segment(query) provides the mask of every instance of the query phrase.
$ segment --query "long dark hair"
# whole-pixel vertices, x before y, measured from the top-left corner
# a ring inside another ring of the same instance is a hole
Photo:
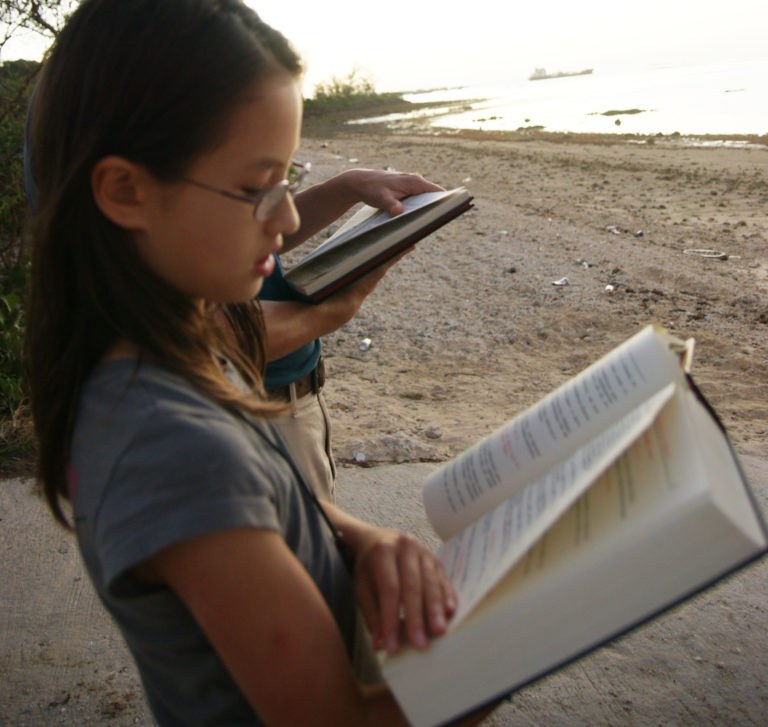
[[[74,417],[83,381],[116,339],[127,339],[159,364],[180,374],[223,406],[267,415],[275,408],[259,396],[264,359],[263,324],[257,303],[232,305],[218,311],[203,311],[152,273],[138,256],[129,233],[106,218],[94,202],[90,182],[91,169],[100,158],[115,154],[142,165],[159,180],[178,180],[199,155],[214,148],[222,140],[228,116],[258,81],[277,73],[301,74],[301,62],[286,40],[238,0],[85,0],[76,10],[48,53],[33,105],[30,141],[33,173],[39,188],[39,206],[33,230],[33,276],[28,325],[28,356],[35,427],[39,446],[39,476],[56,519],[65,524],[60,499],[67,496],[66,472]],[[257,395],[244,395],[229,384],[211,357],[211,348],[227,351]],[[216,322],[224,318],[236,335],[224,336]]]

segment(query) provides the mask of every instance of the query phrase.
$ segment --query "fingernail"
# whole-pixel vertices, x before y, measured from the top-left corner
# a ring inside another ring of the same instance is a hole
[[[412,637],[414,645],[418,648],[424,648],[428,644],[425,632],[421,629],[417,629],[413,632]]]
[[[394,632],[388,635],[386,642],[386,648],[389,654],[395,654],[399,649],[399,644],[397,636]]]

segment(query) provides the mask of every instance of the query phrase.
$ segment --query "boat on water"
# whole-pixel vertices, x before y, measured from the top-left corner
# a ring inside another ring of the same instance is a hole
[[[529,80],[533,81],[574,76],[589,75],[593,73],[593,69],[591,68],[578,71],[565,72],[547,73],[545,68],[535,68],[533,73],[529,76]]]

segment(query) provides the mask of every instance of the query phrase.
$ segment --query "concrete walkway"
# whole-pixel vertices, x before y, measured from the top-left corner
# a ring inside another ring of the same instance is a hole
[[[763,560],[636,632],[520,692],[484,723],[490,727],[633,725],[768,725],[768,561]],[[115,630],[98,603],[83,572],[72,537],[53,524],[40,498],[33,494],[30,483],[10,479],[0,482],[0,727],[55,725],[153,726],[133,664]],[[341,468],[338,486],[338,503],[361,518],[413,532],[433,546],[437,541],[421,512],[420,486],[434,464],[401,464],[367,469]],[[768,511],[768,462],[745,456],[742,461],[764,511]]]

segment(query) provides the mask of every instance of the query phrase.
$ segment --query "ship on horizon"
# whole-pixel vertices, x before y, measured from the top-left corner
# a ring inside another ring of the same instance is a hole
[[[536,80],[541,80],[565,77],[585,75],[589,75],[593,73],[593,68],[584,69],[579,71],[547,73],[545,68],[535,68],[533,73],[529,76],[529,80],[533,81]]]

